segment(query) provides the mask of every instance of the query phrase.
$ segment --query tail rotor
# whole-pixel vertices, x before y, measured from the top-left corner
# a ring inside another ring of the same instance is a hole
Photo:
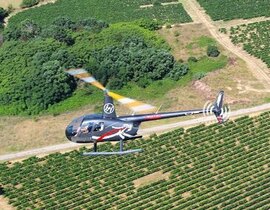
[[[227,106],[223,106],[224,91],[220,91],[214,103],[209,102],[209,101],[205,103],[203,110],[204,117],[205,116],[214,114],[216,117],[218,121],[218,123],[222,124],[223,123],[229,119],[230,115],[230,107],[226,105]]]

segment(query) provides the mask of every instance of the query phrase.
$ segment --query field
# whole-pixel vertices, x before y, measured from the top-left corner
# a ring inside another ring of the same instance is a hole
[[[21,162],[7,163],[0,164],[0,182],[2,186],[2,194],[9,199],[9,203],[20,209],[167,209],[251,209],[270,209],[270,167],[269,163],[270,153],[270,123],[270,113],[266,112],[259,116],[253,118],[243,117],[225,124],[225,126],[216,124],[206,126],[202,125],[186,130],[180,129],[145,140],[132,141],[126,144],[125,148],[143,148],[144,152],[137,155],[110,157],[84,157],[80,155],[84,148],[79,151],[68,152],[63,154],[57,153],[40,158],[32,157]],[[99,150],[117,150],[117,145],[113,147],[109,144],[103,144]]]
[[[237,0],[239,1],[231,0],[226,0],[221,2],[216,0],[197,0],[200,4],[206,11],[211,17],[214,20],[229,20],[242,18],[245,19],[263,16],[269,17],[270,15],[270,6],[269,1],[263,0],[258,0],[254,1],[250,0]]]
[[[270,46],[269,42],[270,36],[270,21],[263,21],[261,22],[253,23],[249,24],[245,24],[233,27],[231,27],[230,31],[230,35],[231,39],[234,44],[240,44],[249,54],[253,55],[258,58],[265,62],[270,69]]]
[[[53,21],[56,17],[63,16],[67,16],[75,20],[83,19],[88,18],[96,18],[111,23],[126,21],[132,21],[141,18],[151,19],[155,19],[164,23],[191,22],[192,20],[183,8],[182,4],[178,4],[164,5],[150,7],[140,8],[141,5],[147,5],[152,1],[144,0],[135,1],[129,0],[108,0],[110,1],[101,0],[97,1],[93,0],[79,0],[81,1],[73,0],[60,0],[53,4],[49,4],[42,6],[38,8],[28,10],[20,13],[10,19],[10,25],[21,23],[20,22],[25,19],[32,19],[38,23],[43,25],[47,25]]]

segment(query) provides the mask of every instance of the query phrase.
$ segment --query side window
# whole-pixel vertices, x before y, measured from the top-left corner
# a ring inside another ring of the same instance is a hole
[[[94,130],[92,131],[96,132],[101,131],[104,129],[104,122],[101,122],[94,125]]]

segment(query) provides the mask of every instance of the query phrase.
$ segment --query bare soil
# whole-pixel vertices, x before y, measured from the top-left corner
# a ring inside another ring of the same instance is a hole
[[[7,9],[9,5],[12,5],[14,9],[20,8],[20,3],[21,5],[22,0],[0,0],[0,7],[2,7],[6,9]]]
[[[158,171],[158,172],[153,173],[146,176],[145,176],[133,181],[133,183],[135,188],[139,188],[151,183],[156,182],[162,180],[168,180],[170,175],[170,173],[165,173],[165,175],[162,171]]]
[[[2,196],[0,196],[0,209],[3,210],[15,210],[15,208],[8,204],[8,200]]]

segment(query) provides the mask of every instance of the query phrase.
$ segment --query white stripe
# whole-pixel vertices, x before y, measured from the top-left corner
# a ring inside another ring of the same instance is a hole
[[[123,99],[119,99],[118,101],[123,104],[125,104],[135,102],[135,100],[134,99],[126,98],[121,98]]]
[[[68,70],[67,73],[73,76],[78,74],[87,73],[87,71],[83,69],[71,69],[73,70]]]
[[[84,81],[90,83],[94,82],[97,80],[93,77],[86,77],[84,78],[80,78]]]
[[[222,95],[223,94],[219,94],[217,101],[217,106],[219,106],[221,101]]]
[[[132,110],[136,112],[148,110],[154,109],[156,107],[146,104],[142,105],[140,105],[138,106],[132,107]]]

